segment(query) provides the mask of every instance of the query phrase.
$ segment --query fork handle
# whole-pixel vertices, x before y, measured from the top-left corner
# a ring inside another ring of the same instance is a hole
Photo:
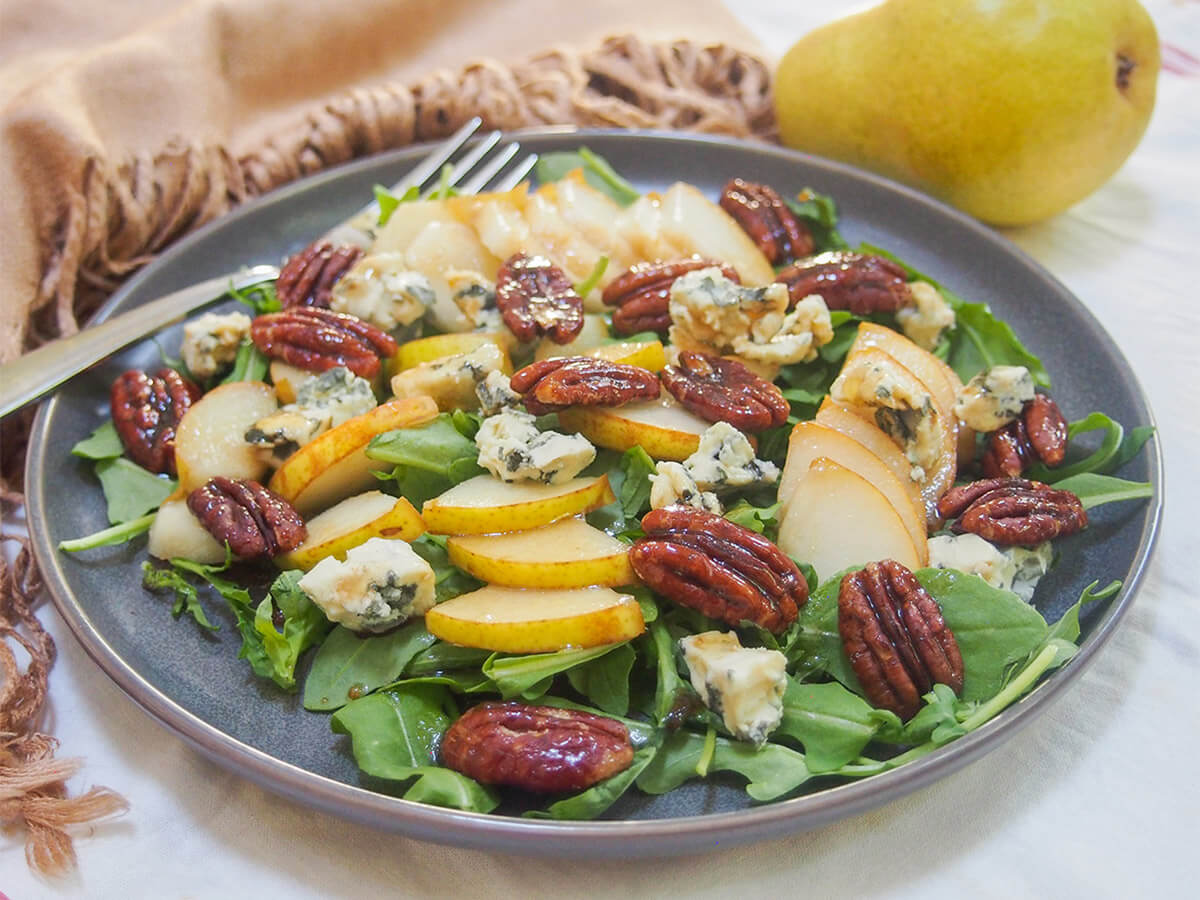
[[[231,287],[240,290],[277,276],[277,267],[262,265],[237,273],[218,276],[185,288],[52,343],[18,358],[0,368],[0,418],[39,398],[63,382],[116,351],[224,296]]]

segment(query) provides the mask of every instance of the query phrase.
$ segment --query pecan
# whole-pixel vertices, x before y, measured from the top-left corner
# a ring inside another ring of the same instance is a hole
[[[1036,394],[1033,399],[1025,403],[1019,418],[991,434],[981,463],[983,472],[988,477],[1019,476],[1038,460],[1050,467],[1060,465],[1065,457],[1068,441],[1068,429],[1066,421],[1055,401],[1046,394]]]
[[[640,367],[589,357],[565,357],[538,361],[523,368],[510,378],[510,389],[522,395],[527,410],[535,415],[542,415],[572,406],[597,406],[616,407],[635,400],[658,398],[660,390],[656,374]]]
[[[666,332],[671,324],[669,309],[670,288],[676,279],[687,272],[718,265],[708,260],[693,258],[671,262],[645,262],[636,264],[612,281],[603,291],[602,300],[607,305],[616,307],[612,315],[613,329],[617,334],[626,335],[644,331]],[[736,283],[741,282],[735,269],[721,264],[722,275]]]
[[[845,653],[869,700],[877,707],[889,709],[907,721],[919,710],[922,696],[936,683],[946,684],[961,695],[965,669],[955,637],[943,620],[940,607],[906,567],[892,560],[869,563],[864,569],[845,575],[840,584],[838,600],[838,627]]]
[[[736,220],[772,265],[778,265],[811,254],[814,248],[813,238],[807,227],[799,221],[775,190],[766,185],[735,178],[726,184],[720,199],[720,206]]]
[[[512,702],[485,702],[466,711],[444,734],[440,753],[444,765],[485,784],[509,785],[540,793],[581,791],[628,768],[634,756],[629,732],[621,722],[586,712]]]
[[[753,372],[739,361],[685,349],[678,354],[678,364],[665,367],[659,376],[667,391],[687,409],[710,422],[727,422],[744,432],[755,432],[784,424],[790,413],[790,405],[776,386]]]
[[[734,626],[748,620],[778,635],[797,619],[798,610],[808,599],[808,585],[795,563],[768,539],[717,515],[687,506],[669,506],[649,512],[641,521],[646,537],[637,541],[630,551],[630,561],[637,575],[654,591],[674,602]]]
[[[271,557],[295,549],[307,536],[305,524],[293,507],[284,499],[257,482],[216,476],[189,494],[187,501],[188,507],[209,533],[220,542],[227,542],[233,554],[244,559]]]
[[[1043,483],[1022,478],[996,477],[953,488],[940,499],[937,510],[945,518],[957,518],[951,529],[958,533],[970,532],[1000,545],[1034,546],[1047,540],[1076,533],[1087,526],[1087,514],[1078,496],[1069,491],[1055,488]]]
[[[362,249],[352,245],[335,246],[329,242],[317,241],[291,257],[282,268],[276,283],[277,296],[284,308],[303,306],[329,308],[332,287],[354,264],[362,255]]]
[[[831,251],[801,260],[779,272],[775,281],[787,285],[791,301],[795,303],[810,295],[820,295],[830,310],[848,310],[858,315],[880,312],[893,312],[912,303],[906,272],[897,264],[883,257],[847,251]]]
[[[110,393],[110,404],[114,426],[128,454],[136,463],[153,472],[175,474],[174,445],[177,425],[187,410],[201,395],[200,388],[171,368],[163,368],[152,376],[140,370],[128,370],[114,381]]]
[[[250,338],[264,354],[311,372],[322,372],[341,365],[360,377],[371,378],[380,371],[380,358],[394,354],[398,346],[392,337],[378,328],[351,315],[313,307],[296,307],[279,312],[259,316],[251,323]]]
[[[543,334],[556,344],[567,344],[578,335],[583,325],[583,302],[564,272],[545,257],[518,253],[506,260],[499,269],[496,285],[496,300],[504,322],[519,341],[528,341]]]

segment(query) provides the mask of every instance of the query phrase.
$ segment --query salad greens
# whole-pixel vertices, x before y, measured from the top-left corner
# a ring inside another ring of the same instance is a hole
[[[920,569],[915,575],[938,603],[962,654],[965,673],[962,697],[936,684],[909,722],[870,704],[842,649],[836,611],[841,572],[821,581],[806,560],[796,560],[809,583],[810,596],[793,625],[777,636],[745,622],[736,630],[743,646],[779,650],[788,662],[782,722],[762,748],[735,739],[695,692],[678,646],[680,637],[724,626],[694,611],[665,604],[643,585],[620,588],[638,599],[646,632],[624,643],[515,655],[446,644],[433,636],[419,619],[384,634],[360,634],[332,624],[298,586],[302,572],[284,571],[257,598],[228,558],[218,566],[178,559],[142,565],[147,589],[173,595],[172,613],[211,633],[231,622],[241,640],[240,653],[255,675],[293,693],[303,677],[302,704],[310,712],[329,713],[332,732],[346,736],[358,766],[377,788],[419,802],[486,813],[501,806],[502,794],[438,764],[438,742],[464,707],[484,698],[517,699],[615,717],[628,727],[635,752],[631,767],[573,796],[534,799],[525,816],[583,820],[601,815],[632,787],[655,796],[712,773],[730,773],[757,803],[788,796],[815,778],[859,778],[894,769],[980,727],[1077,653],[1082,606],[1117,593],[1121,582],[1089,585],[1075,603],[1053,624],[1015,594],[953,569]],[[377,474],[381,488],[420,504],[483,471],[474,441],[482,417],[457,409],[416,428],[396,430],[372,439],[366,455],[391,467]],[[1113,474],[1143,449],[1154,429],[1125,429],[1105,414],[1094,412],[1069,425],[1069,437],[1088,447],[1054,470],[1036,466],[1028,476],[1075,492],[1086,507],[1151,497],[1152,486]],[[113,423],[107,421],[70,451],[92,464],[107,501],[110,528],[60,546],[71,552],[123,542],[149,529],[157,507],[177,486],[127,460]],[[965,380],[991,364],[1024,365],[1043,387],[1051,382],[1043,365],[984,304],[969,302],[897,259],[909,275],[932,283],[955,311],[957,321],[936,351]],[[776,381],[792,408],[788,424],[758,434],[757,456],[783,466],[792,424],[812,418],[836,377],[862,320],[895,326],[894,316],[832,312],[833,338],[812,362],[783,367]],[[590,523],[629,543],[642,536],[640,520],[649,508],[654,461],[640,446],[621,453],[602,449],[584,475],[607,474],[616,500],[586,516]],[[582,148],[540,157],[536,176],[545,183],[580,168],[587,182],[624,206],[636,201],[639,193],[602,158]],[[818,252],[847,249],[833,199],[807,188],[786,203],[811,231]],[[774,488],[726,495],[726,519],[775,540],[782,509]],[[438,604],[482,585],[450,562],[445,537],[423,534],[410,545],[433,569]],[[246,340],[224,382],[265,378],[268,360]],[[257,314],[280,309],[273,282],[229,293]],[[417,199],[415,187],[400,197],[377,185],[378,225],[384,226],[401,203]],[[584,294],[604,276],[604,257],[578,289]],[[434,197],[453,196],[445,169]],[[884,249],[863,243],[858,249],[896,259]],[[557,428],[554,414],[539,419],[539,428]],[[657,340],[647,332],[612,341]],[[215,609],[205,603],[214,594],[225,602]]]

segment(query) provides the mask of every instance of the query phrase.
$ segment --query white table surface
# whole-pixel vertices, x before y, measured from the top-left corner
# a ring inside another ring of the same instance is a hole
[[[26,869],[19,834],[0,837],[0,892],[15,900],[84,896],[97,898],[471,896],[769,896],[1074,897],[1193,896],[1200,821],[1200,781],[1193,759],[1200,737],[1200,615],[1195,574],[1200,555],[1195,515],[1200,508],[1200,481],[1192,470],[1200,443],[1200,397],[1194,363],[1200,331],[1200,71],[1189,76],[1163,71],[1154,118],[1140,147],[1110,183],[1071,211],[1041,225],[1005,231],[1082,299],[1120,344],[1149,397],[1159,424],[1170,492],[1158,545],[1137,601],[1112,641],[1075,687],[1042,717],[979,762],[897,802],[815,832],[699,856],[617,863],[525,858],[425,844],[342,821],[275,796],[207,761],[144,713],[97,670],[47,603],[41,615],[60,647],[51,682],[48,729],[60,738],[64,755],[85,755],[88,763],[72,790],[103,783],[122,792],[132,804],[128,815],[78,834],[79,872],[66,879],[47,883]],[[848,5],[825,3],[815,11],[772,0],[730,0],[730,5],[773,53],[781,54],[799,34]],[[1200,57],[1200,4],[1190,0],[1150,2],[1163,40]]]

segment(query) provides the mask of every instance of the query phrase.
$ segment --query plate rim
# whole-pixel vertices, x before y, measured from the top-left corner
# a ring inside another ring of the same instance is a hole
[[[590,857],[662,856],[729,846],[819,827],[882,805],[963,768],[1021,730],[1073,686],[1112,637],[1139,592],[1160,531],[1165,490],[1161,441],[1153,440],[1144,448],[1154,492],[1136,550],[1132,574],[1068,665],[982,727],[903,767],[801,796],[734,811],[642,820],[554,821],[465,812],[408,801],[313,772],[245,744],[179,705],[133,669],[112,647],[76,602],[50,538],[44,498],[44,455],[32,451],[46,446],[46,432],[60,399],[56,394],[39,408],[31,431],[25,472],[27,520],[33,548],[55,608],[88,655],[145,713],[218,764],[290,799],[346,819],[425,840],[467,847],[539,855],[567,853]],[[561,126],[505,132],[505,139],[583,141],[592,136],[692,145],[713,144],[799,163],[872,184],[947,217],[1031,269],[1107,339],[1121,362],[1148,424],[1158,427],[1143,387],[1117,343],[1082,301],[1023,249],[971,217],[905,185],[849,165],[768,144],[726,137],[655,130],[593,129]],[[98,310],[91,322],[103,321],[148,279],[216,230],[327,182],[419,157],[433,145],[421,143],[335,166],[262,195],[190,233],[131,278]]]

